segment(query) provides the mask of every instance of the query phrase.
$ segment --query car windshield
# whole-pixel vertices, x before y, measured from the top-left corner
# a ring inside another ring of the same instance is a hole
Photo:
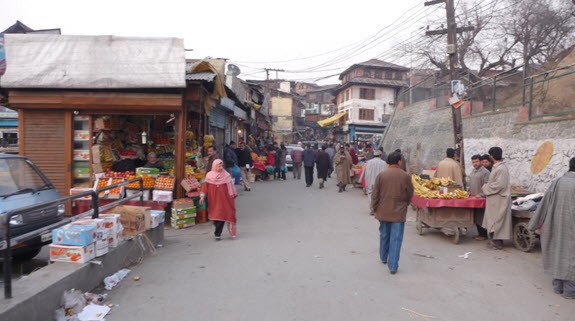
[[[36,191],[52,186],[41,177],[35,168],[23,158],[0,158],[0,197],[5,197],[11,195]]]

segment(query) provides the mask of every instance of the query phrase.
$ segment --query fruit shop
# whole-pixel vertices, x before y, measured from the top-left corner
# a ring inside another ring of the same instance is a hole
[[[27,156],[39,166],[63,196],[78,190],[97,187],[141,175],[149,192],[148,197],[169,204],[171,199],[182,198],[186,192],[181,183],[186,176],[195,173],[200,166],[195,161],[198,142],[207,132],[210,112],[220,98],[226,95],[222,80],[223,68],[216,70],[207,60],[187,65],[182,38],[139,38],[100,36],[84,36],[14,35],[5,49],[8,55],[22,59],[11,59],[7,73],[2,78],[2,88],[7,100],[7,107],[18,111],[20,144],[19,153]],[[138,168],[146,168],[147,156],[152,152],[156,154],[161,166],[138,172]],[[106,198],[114,199],[130,192],[120,189],[107,191]],[[111,49],[106,55],[89,54],[104,43]],[[44,68],[29,68],[33,61],[42,61]],[[210,77],[189,77],[197,74],[209,74]],[[147,55],[140,54],[145,46]],[[77,55],[87,59],[78,60]],[[39,52],[45,53],[37,58]]]

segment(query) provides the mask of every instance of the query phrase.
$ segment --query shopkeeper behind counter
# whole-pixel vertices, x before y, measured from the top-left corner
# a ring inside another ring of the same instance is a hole
[[[164,167],[161,161],[158,160],[156,153],[152,152],[149,152],[147,156],[147,161],[145,165],[143,166],[146,168],[156,168],[160,170],[160,171],[164,170]]]

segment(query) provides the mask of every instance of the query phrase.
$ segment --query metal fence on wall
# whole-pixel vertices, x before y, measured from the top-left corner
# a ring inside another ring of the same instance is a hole
[[[501,110],[508,108],[522,106],[529,107],[529,120],[549,116],[562,116],[575,113],[575,64],[571,64],[544,71],[541,69],[518,67],[511,69],[473,83],[469,74],[459,75],[458,79],[462,80],[467,87],[467,95],[465,99],[469,105],[471,114]],[[435,100],[436,108],[448,107],[451,94],[451,87],[449,82],[439,82],[435,77],[431,76],[422,81],[401,91],[398,96],[398,102],[408,105],[427,100]]]

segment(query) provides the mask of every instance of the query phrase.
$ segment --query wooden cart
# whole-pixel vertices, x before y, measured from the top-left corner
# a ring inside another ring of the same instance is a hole
[[[460,240],[461,235],[464,234],[466,229],[475,226],[474,221],[474,208],[485,208],[485,199],[477,196],[471,196],[466,199],[432,199],[424,198],[414,195],[410,203],[417,208],[417,212],[416,227],[419,235],[423,235],[423,228],[432,228],[439,229],[445,234],[452,237],[453,243],[458,244]]]

